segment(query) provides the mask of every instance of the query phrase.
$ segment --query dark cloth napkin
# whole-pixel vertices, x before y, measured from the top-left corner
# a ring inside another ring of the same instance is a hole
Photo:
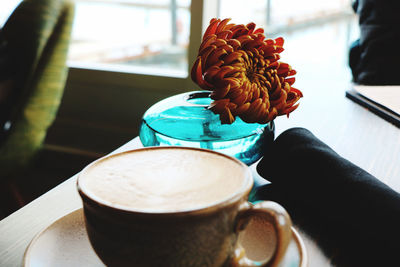
[[[293,128],[284,132],[270,145],[266,149],[264,157],[257,166],[257,170],[261,176],[272,182],[258,189],[255,198],[261,200],[273,200],[281,204],[287,209],[295,224],[312,237],[336,266],[400,266],[400,195],[389,187],[370,174],[340,156],[306,129],[300,128]]]

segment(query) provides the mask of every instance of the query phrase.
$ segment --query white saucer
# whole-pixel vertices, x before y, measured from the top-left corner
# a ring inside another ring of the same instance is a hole
[[[60,218],[35,236],[27,248],[24,257],[23,266],[28,267],[32,267],[41,266],[39,267],[56,266],[60,267],[67,266],[84,266],[88,267],[101,266],[105,266],[96,255],[91,246],[86,233],[82,209],[78,209]],[[307,267],[307,256],[304,244],[296,230],[292,228],[293,234],[293,238],[290,244],[287,252],[283,260],[280,265],[282,267]]]

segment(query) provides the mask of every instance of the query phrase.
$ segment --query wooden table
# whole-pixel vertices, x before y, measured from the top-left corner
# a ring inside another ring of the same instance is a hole
[[[299,126],[307,128],[344,157],[363,168],[389,185],[396,190],[400,192],[400,129],[378,117],[367,110],[345,98],[343,89],[332,92],[329,99],[316,89],[305,93],[310,93],[314,97],[304,98],[299,109],[291,115],[290,119],[282,118],[276,119],[276,131],[277,135],[289,127]],[[21,266],[24,252],[34,235],[60,217],[82,206],[75,187],[76,175],[14,213],[0,222],[0,266]],[[309,257],[309,267],[315,267],[331,266],[330,261],[322,253],[316,244],[303,233],[301,233],[306,244]],[[135,148],[141,146],[139,139],[135,138],[114,152]]]

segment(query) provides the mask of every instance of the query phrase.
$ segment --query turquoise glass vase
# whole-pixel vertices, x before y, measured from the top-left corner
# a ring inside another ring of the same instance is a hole
[[[209,98],[210,92],[206,91],[194,91],[173,96],[165,99],[155,104],[146,111],[142,119],[139,136],[141,141],[144,146],[183,146],[203,148],[217,151],[234,157],[249,165],[261,158],[266,148],[274,140],[274,123],[272,122],[266,124],[248,123],[243,122],[240,118],[236,118],[235,122],[231,124],[221,124],[219,117],[206,107],[213,101]]]

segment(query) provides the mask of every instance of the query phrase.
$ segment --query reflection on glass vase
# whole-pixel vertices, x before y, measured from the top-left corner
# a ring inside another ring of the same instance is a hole
[[[147,110],[143,117],[140,129],[140,140],[144,146],[170,146],[168,145],[181,146],[196,147],[214,150],[237,158],[248,165],[252,164],[262,157],[263,153],[274,138],[274,123],[272,122],[266,124],[248,123],[243,122],[240,118],[236,118],[235,122],[231,124],[221,124],[219,117],[206,107],[213,101],[209,98],[210,92],[206,91],[194,91],[173,96],[165,99],[157,103]]]

